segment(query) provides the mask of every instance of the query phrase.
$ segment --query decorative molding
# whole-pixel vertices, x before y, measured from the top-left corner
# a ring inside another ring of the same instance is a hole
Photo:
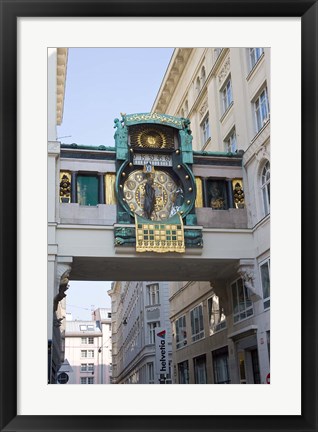
[[[240,263],[238,269],[238,273],[242,279],[245,286],[251,293],[251,299],[254,303],[262,298],[259,295],[256,291],[254,283],[255,280],[254,263],[252,260],[240,260]]]
[[[206,113],[208,109],[208,102],[207,97],[203,102],[200,108],[199,107],[200,119],[202,119]]]
[[[229,55],[226,59],[220,72],[218,75],[219,86],[220,85],[224,82],[224,81],[228,74],[230,69],[230,57]]]
[[[58,292],[56,296],[54,298],[54,305],[53,303],[54,310],[56,313],[58,306],[59,302],[65,298],[66,296],[65,292],[69,287],[69,278],[71,271],[71,266],[67,264],[58,263],[57,265],[56,280],[57,280]]]

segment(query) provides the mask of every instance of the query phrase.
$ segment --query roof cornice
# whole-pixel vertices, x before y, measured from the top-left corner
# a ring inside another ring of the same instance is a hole
[[[194,48],[176,48],[173,54],[164,77],[156,98],[153,105],[151,112],[165,113],[175,91],[176,87],[185,67],[190,56]]]
[[[68,52],[68,48],[57,48],[57,80],[56,84],[57,92],[57,96],[56,105],[57,103],[56,112],[56,119],[57,125],[61,125],[62,120],[63,116],[64,102],[65,90],[66,76],[67,64]]]

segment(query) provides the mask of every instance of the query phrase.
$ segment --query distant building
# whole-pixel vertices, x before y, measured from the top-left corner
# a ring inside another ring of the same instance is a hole
[[[114,282],[109,294],[112,300],[112,310],[116,311],[112,316],[113,367],[113,382],[117,384],[155,384],[164,383],[168,384],[172,383],[171,374],[172,351],[171,340],[171,328],[169,318],[169,287],[167,282],[148,282]],[[160,352],[159,345],[165,347]],[[162,363],[166,372],[162,372]],[[161,337],[157,335],[161,332]]]
[[[73,373],[70,375],[69,384],[107,384],[111,383],[111,335],[110,331],[111,321],[111,314],[110,309],[98,309],[93,312],[94,320],[90,321],[66,321],[65,346],[65,356],[72,369]]]

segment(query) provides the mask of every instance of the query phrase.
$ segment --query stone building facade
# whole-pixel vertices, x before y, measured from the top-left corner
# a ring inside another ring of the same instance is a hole
[[[222,152],[233,154],[242,154],[242,183],[235,185],[233,191],[235,208],[246,208],[247,228],[253,235],[254,255],[247,259],[242,249],[241,258],[233,262],[225,261],[209,281],[186,281],[170,283],[170,315],[173,331],[173,348],[174,380],[179,383],[268,383],[270,379],[270,72],[270,48],[182,48],[175,51],[151,111],[187,117],[191,120],[194,153],[199,152],[207,155]],[[203,190],[203,202],[196,209],[199,224],[212,230],[225,225],[231,209],[215,204],[209,192],[215,184],[224,189],[222,199],[230,197],[226,189],[227,171],[201,167],[194,163],[193,170],[199,185]],[[217,242],[213,247],[218,251],[222,250],[223,244]],[[230,238],[237,226],[227,232]],[[234,218],[239,222],[237,211]]]

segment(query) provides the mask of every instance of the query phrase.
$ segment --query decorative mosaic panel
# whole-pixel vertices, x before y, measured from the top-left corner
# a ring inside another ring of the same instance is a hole
[[[185,252],[184,233],[182,218],[178,213],[175,216],[164,222],[148,221],[136,215],[135,217],[136,229],[136,252],[144,252],[149,251],[161,253],[168,252],[178,252],[180,253]]]

